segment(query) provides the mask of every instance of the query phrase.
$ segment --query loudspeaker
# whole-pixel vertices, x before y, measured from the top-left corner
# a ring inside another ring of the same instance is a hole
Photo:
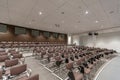
[[[94,34],[91,32],[89,32],[88,35],[91,36]]]
[[[97,36],[99,34],[96,32],[93,34]]]

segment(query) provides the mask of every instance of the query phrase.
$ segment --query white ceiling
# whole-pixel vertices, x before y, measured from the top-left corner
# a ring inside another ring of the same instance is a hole
[[[30,28],[38,29],[43,30],[56,32],[67,33],[81,33],[83,32],[96,30],[113,27],[120,26],[120,0],[0,0],[0,22],[10,24],[22,26]],[[39,15],[39,12],[42,12],[42,15]],[[55,24],[59,25],[57,28],[55,25]],[[88,11],[88,14],[85,14],[86,11]],[[97,23],[95,22],[98,21]]]

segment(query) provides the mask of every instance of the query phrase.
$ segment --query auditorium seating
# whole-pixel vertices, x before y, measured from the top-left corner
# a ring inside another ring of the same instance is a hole
[[[6,60],[5,63],[5,67],[11,67],[15,65],[19,64],[19,63],[18,59],[13,59],[11,60]]]
[[[37,74],[35,75],[34,75],[30,77],[26,77],[17,79],[18,80],[39,80],[39,75]]]
[[[104,49],[100,48],[89,47],[81,46],[67,46],[67,45],[63,43],[59,44],[55,43],[41,42],[1,42],[1,48],[9,48],[8,51],[2,50],[0,52],[0,62],[4,62],[5,67],[10,67],[10,70],[6,72],[8,73],[6,74],[10,74],[12,76],[17,76],[22,73],[26,71],[27,70],[27,66],[28,65],[24,64],[24,59],[23,54],[20,53],[20,48],[24,49],[27,48],[33,51],[33,54],[36,59],[40,61],[43,65],[49,69],[54,73],[64,79],[66,79],[68,76],[68,79],[81,80],[88,79],[86,80],[91,80],[95,73],[98,69],[104,62],[103,63],[102,59],[109,59],[113,57],[112,55],[117,52],[113,50]],[[32,80],[33,78],[37,78],[36,80],[38,79],[39,76],[36,76],[35,74],[35,76],[27,78],[25,77],[20,78],[16,77],[15,78],[22,80]],[[22,65],[18,65],[19,63],[17,62],[21,61],[21,58],[23,61]],[[16,48],[19,48],[17,51]],[[11,48],[9,47],[12,46]]]
[[[39,80],[39,75],[37,74],[35,75],[30,77],[25,80]]]
[[[21,65],[14,67],[13,66],[10,70],[10,76],[16,79],[23,78],[23,79],[26,78],[31,75],[31,70],[27,69],[27,64],[23,64],[25,65]]]
[[[9,56],[7,55],[4,55],[0,56],[0,62],[4,62],[5,60],[9,60]]]
[[[27,65],[25,64],[23,65],[19,65],[21,66],[14,67],[10,69],[10,74],[11,76],[18,75],[26,71],[27,69]]]
[[[82,71],[84,75],[84,79],[85,78],[90,80],[93,75],[92,76],[92,72],[93,72],[97,71],[98,67],[100,67],[102,65],[101,62],[102,59],[108,57],[117,51],[112,50],[104,49],[103,49],[91,47],[77,46],[68,47],[64,46],[43,46],[45,47],[40,47],[33,49],[36,51],[34,51],[37,58],[35,59],[39,59],[42,64],[43,64],[55,73],[59,75],[61,73],[62,77],[65,75],[62,75],[63,73],[67,73],[67,71],[65,69],[65,65],[72,62],[74,64],[73,68],[76,68],[83,67],[84,70]]]

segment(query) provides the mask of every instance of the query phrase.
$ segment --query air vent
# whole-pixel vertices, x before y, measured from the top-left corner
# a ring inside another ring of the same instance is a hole
[[[56,25],[54,26],[59,28],[61,26],[58,24],[54,24]]]
[[[64,14],[64,12],[61,12],[61,14]]]

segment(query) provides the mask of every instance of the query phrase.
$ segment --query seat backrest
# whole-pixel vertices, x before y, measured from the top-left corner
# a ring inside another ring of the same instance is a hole
[[[18,75],[26,71],[27,69],[27,64],[22,65],[18,66],[17,66],[10,69],[10,74],[11,76],[16,75]]]
[[[19,64],[18,59],[14,59],[10,60],[6,60],[5,62],[5,66],[7,67],[10,67],[18,64],[18,62]]]
[[[13,54],[13,58],[22,58],[24,56],[21,54]]]
[[[39,75],[37,74],[33,76],[32,76],[25,80],[39,80]]]
[[[80,58],[76,63],[78,65],[80,65],[82,61],[81,60]]]
[[[0,69],[0,79],[2,79],[2,71]]]
[[[9,56],[5,55],[1,55],[3,56],[0,56],[0,62],[4,62],[5,60],[9,60]]]
[[[67,63],[66,66],[67,69],[70,70],[73,68],[73,62],[69,63]]]
[[[0,56],[7,55],[7,53],[5,52],[0,52]]]

